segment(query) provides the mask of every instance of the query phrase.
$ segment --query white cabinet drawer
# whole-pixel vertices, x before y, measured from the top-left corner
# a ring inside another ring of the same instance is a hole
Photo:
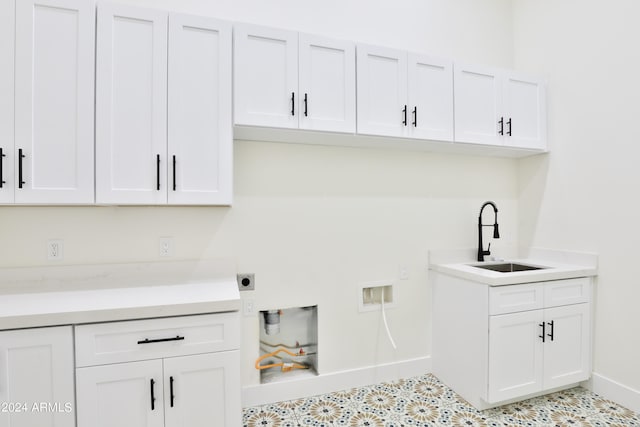
[[[544,283],[544,307],[552,307],[589,302],[591,299],[591,278],[578,278]]]
[[[527,284],[491,287],[489,290],[489,314],[494,315],[510,313],[531,310],[543,308],[543,287],[538,283],[534,284]]]
[[[161,318],[156,319],[81,325],[75,327],[76,339],[76,366],[81,367],[142,360],[146,360],[228,350],[238,349],[240,341],[240,320],[238,312]]]

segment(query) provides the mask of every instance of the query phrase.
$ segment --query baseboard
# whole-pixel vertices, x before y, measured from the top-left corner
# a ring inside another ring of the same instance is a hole
[[[431,372],[431,357],[426,357],[407,360],[362,368],[319,375],[314,377],[243,387],[242,394],[242,407],[249,407],[263,405],[276,402],[301,398],[389,381],[416,376]]]
[[[639,391],[615,381],[597,373],[593,373],[591,379],[586,383],[586,387],[595,393],[605,398],[620,404],[637,413],[640,413],[640,391]]]

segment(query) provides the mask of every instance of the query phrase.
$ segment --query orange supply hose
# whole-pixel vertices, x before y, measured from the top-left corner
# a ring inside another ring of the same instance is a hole
[[[286,362],[271,364],[264,365],[260,365],[260,362],[269,357],[272,357],[279,353],[284,352],[291,356],[296,357],[300,356],[300,355],[289,351],[283,348],[281,348],[275,351],[261,356],[256,360],[255,365],[255,369],[261,370],[270,368],[275,367],[281,367],[283,372],[287,372],[293,369],[308,369],[308,366],[302,365],[294,362],[286,363]]]

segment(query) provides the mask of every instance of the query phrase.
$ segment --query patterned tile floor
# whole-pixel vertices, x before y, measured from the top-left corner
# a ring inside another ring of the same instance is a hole
[[[450,426],[473,427],[477,426],[574,427],[615,427],[640,426],[640,415],[582,388],[576,388],[485,411],[476,410],[430,373],[422,376],[306,398],[243,409],[243,427],[282,427],[305,426],[325,427],[336,426],[359,426],[380,427],[413,426],[417,427]]]

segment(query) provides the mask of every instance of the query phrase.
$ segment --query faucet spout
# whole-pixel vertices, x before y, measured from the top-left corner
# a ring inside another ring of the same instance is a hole
[[[497,215],[498,211],[497,207],[495,203],[491,201],[486,201],[481,207],[478,219],[478,245],[477,260],[481,262],[484,261],[484,255],[490,255],[490,243],[486,251],[483,247],[483,238],[482,227],[486,227],[490,226],[494,228],[493,238],[499,238],[499,232],[497,220]],[[482,224],[482,215],[484,208],[489,205],[493,207],[494,213],[494,224],[488,225]]]

